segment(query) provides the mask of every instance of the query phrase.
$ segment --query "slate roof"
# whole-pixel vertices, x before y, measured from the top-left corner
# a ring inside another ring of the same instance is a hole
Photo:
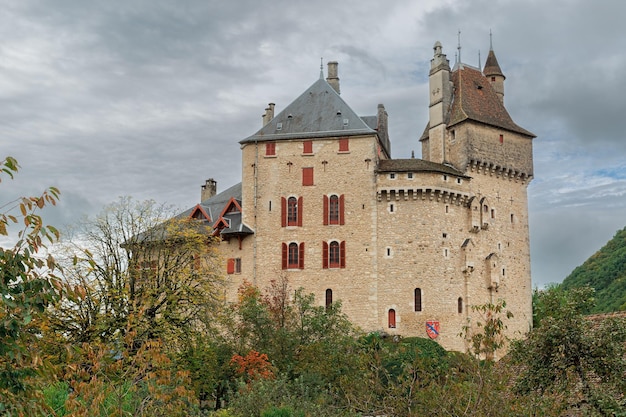
[[[376,130],[371,125],[372,121],[367,117],[367,123],[354,112],[326,80],[321,78],[314,82],[310,87],[269,122],[253,135],[240,141],[241,144],[258,141],[275,141],[300,138],[311,138],[341,136],[351,136],[367,134],[377,134]]]
[[[450,127],[467,120],[475,121],[531,137],[535,137],[535,135],[514,123],[503,104],[488,80],[479,69],[462,64],[451,74],[454,87],[454,94],[447,126]]]
[[[204,200],[200,204],[188,209],[177,216],[179,218],[185,218],[190,216],[200,207],[209,217],[209,224],[214,228],[220,220],[220,215],[232,198],[241,206],[242,194],[242,183],[238,183],[208,199]],[[229,226],[221,230],[221,235],[253,234],[254,232],[242,222],[242,216],[241,212],[228,212],[223,215],[223,219],[227,220]]]
[[[420,159],[414,158],[409,159],[396,159],[380,160],[377,168],[377,172],[432,172],[441,173],[458,176],[459,177],[469,178],[463,173],[450,166]]]

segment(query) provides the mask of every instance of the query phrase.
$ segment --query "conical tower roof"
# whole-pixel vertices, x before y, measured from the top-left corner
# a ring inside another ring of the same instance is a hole
[[[488,55],[483,71],[484,76],[495,76],[497,75],[506,78],[503,73],[499,65],[493,49],[490,49]]]

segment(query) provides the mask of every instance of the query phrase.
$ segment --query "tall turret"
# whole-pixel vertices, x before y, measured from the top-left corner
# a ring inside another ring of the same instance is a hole
[[[487,59],[484,66],[483,73],[489,80],[493,88],[500,99],[502,103],[504,99],[504,81],[506,77],[503,74],[501,70],[492,47],[490,48]]]
[[[438,40],[434,46],[434,56],[431,62],[431,66],[429,77],[430,102],[429,107],[429,140],[423,145],[429,149],[423,149],[423,156],[427,159],[433,162],[442,163],[446,162],[445,145],[447,115],[449,111],[452,95],[452,87],[450,77],[450,70],[449,61],[442,52],[442,45]]]

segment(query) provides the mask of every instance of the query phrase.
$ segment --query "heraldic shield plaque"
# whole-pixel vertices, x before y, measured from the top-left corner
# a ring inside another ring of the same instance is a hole
[[[426,332],[428,336],[432,339],[436,339],[439,334],[440,326],[440,322],[438,321],[426,321]]]

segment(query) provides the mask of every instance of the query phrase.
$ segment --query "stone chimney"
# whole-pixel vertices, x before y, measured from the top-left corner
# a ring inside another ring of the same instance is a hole
[[[273,103],[269,103],[267,108],[265,109],[265,113],[266,114],[262,115],[263,125],[264,126],[271,121],[274,117],[274,110],[275,104]]]
[[[201,202],[206,200],[216,195],[217,187],[217,182],[212,178],[210,178],[205,181],[205,184],[201,186]]]
[[[327,63],[328,67],[328,76],[326,80],[333,88],[339,95],[340,93],[340,89],[338,73],[338,62],[334,61],[331,61]]]

